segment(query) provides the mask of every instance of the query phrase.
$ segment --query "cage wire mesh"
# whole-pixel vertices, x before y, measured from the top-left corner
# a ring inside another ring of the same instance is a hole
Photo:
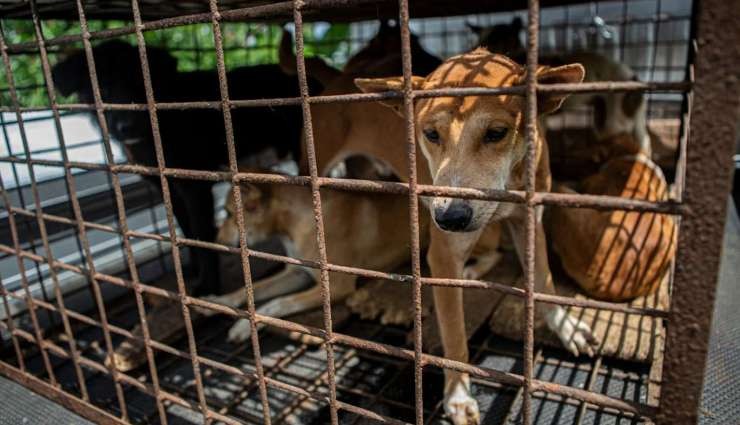
[[[80,39],[67,43],[50,43],[39,49],[3,49],[15,81],[5,74],[0,91],[2,139],[0,155],[4,201],[0,264],[4,296],[3,360],[116,417],[135,423],[197,423],[207,419],[224,422],[271,423],[365,423],[369,421],[438,423],[445,420],[441,405],[442,368],[451,364],[426,357],[422,377],[418,351],[407,340],[408,329],[351,318],[341,325],[323,348],[265,331],[249,343],[235,346],[224,341],[232,316],[198,320],[170,344],[149,340],[148,364],[125,375],[103,364],[109,350],[126,339],[143,314],[142,288],[130,282],[148,283],[143,293],[185,300],[182,314],[199,301],[175,290],[158,292],[153,283],[168,276],[188,277],[188,252],[194,242],[169,243],[180,231],[173,225],[171,209],[144,176],[155,171],[136,168],[127,157],[121,139],[108,143],[83,108],[57,108],[76,99],[59,97],[51,104],[44,81],[44,65],[56,63],[71,50],[85,47]],[[472,380],[485,423],[637,422],[655,412],[657,383],[650,366],[604,358],[574,359],[557,350],[536,349],[529,364],[520,344],[493,336],[485,328],[472,337],[470,348],[471,362],[487,371],[506,371],[516,376],[508,381],[495,373]],[[585,50],[598,52],[632,68],[643,83],[681,83],[689,79],[693,3],[643,0],[590,2],[542,9],[539,13],[539,55]],[[224,71],[240,66],[276,63],[282,30],[277,24],[207,21],[203,23],[125,32],[119,39],[167,49],[176,58],[178,71]],[[297,9],[288,30],[303,29],[298,58],[317,55],[340,68],[377,33],[378,21],[300,23],[301,11]],[[409,27],[428,51],[443,59],[475,47],[476,39],[468,25],[509,24],[516,16],[527,22],[527,11],[410,20]],[[687,97],[680,90],[648,94],[650,124],[665,145],[656,148],[656,160],[681,189],[681,170],[675,169],[686,132]],[[82,35],[81,21],[93,31],[126,29],[132,23],[124,20],[47,20],[42,13],[36,27],[31,20],[2,20],[4,46],[35,44],[37,30],[48,38]],[[576,395],[565,391],[533,391],[527,370],[537,382],[550,382],[584,390]],[[567,127],[588,109],[556,117],[552,127]],[[217,192],[216,209],[222,209],[228,178],[215,177],[223,182]],[[305,333],[306,328],[268,320],[271,326]],[[679,211],[670,205],[636,207],[671,212]],[[318,192],[316,174],[301,182]],[[316,338],[332,335],[332,328],[310,331]],[[611,397],[612,402],[598,396],[584,400],[584,391]],[[141,12],[134,1],[133,20],[139,25]],[[275,267],[255,264],[257,275]],[[172,256],[182,254],[183,272]],[[23,110],[16,115],[13,96]],[[525,43],[525,26],[517,36]],[[62,128],[64,147],[55,128]],[[325,257],[318,267],[328,271]],[[420,275],[406,281],[422,283]],[[409,6],[401,1],[401,16]],[[112,174],[108,165],[121,166]]]

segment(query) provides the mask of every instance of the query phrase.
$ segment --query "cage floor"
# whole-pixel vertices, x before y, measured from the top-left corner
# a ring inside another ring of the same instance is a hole
[[[414,418],[413,363],[339,345],[335,350],[338,400],[412,423]],[[646,402],[648,394],[649,370],[647,365],[604,359],[575,359],[562,350],[539,350],[535,373],[537,379],[583,388],[592,382],[591,390],[626,400]],[[259,336],[266,375],[310,391],[326,392],[325,351],[319,346],[307,345],[263,330]],[[256,382],[207,367],[202,366],[206,399],[210,407],[246,423],[261,424],[263,414]],[[631,423],[635,420],[613,412],[581,405],[579,401],[535,393],[533,408],[535,423],[544,424],[571,423]],[[226,333],[231,323],[228,319],[215,317],[196,323],[195,330],[199,355],[252,372],[255,366],[248,345],[234,346],[226,342]],[[480,404],[484,424],[518,424],[521,398],[517,388],[474,379],[474,393]],[[268,387],[270,410],[273,423],[300,424],[323,424],[329,422],[329,411],[326,405],[295,394]],[[521,344],[492,336],[486,331],[475,335],[471,343],[471,357],[477,365],[522,374]],[[198,401],[190,360],[159,352],[156,358],[161,388],[197,405]],[[346,334],[400,346],[406,345],[407,330],[352,318],[339,331]],[[423,376],[425,417],[428,423],[446,424],[440,404],[443,380],[441,370],[429,366]],[[93,403],[115,414],[119,413],[112,380],[108,375],[85,369],[88,389]],[[158,414],[154,398],[133,387],[124,386],[131,422],[141,424],[158,423]],[[102,333],[98,328],[80,327],[74,332],[84,356],[102,362]],[[65,390],[80,394],[71,361],[52,356],[56,376]],[[171,403],[167,408],[170,424],[203,423],[199,412]],[[137,320],[134,307],[123,302],[111,309],[109,320],[121,326],[133,327]],[[365,424],[373,421],[340,411],[340,422],[344,424]],[[41,358],[38,354],[27,361],[27,366],[39,376],[45,376]],[[129,373],[150,382],[146,366]],[[187,351],[185,338],[172,345]]]

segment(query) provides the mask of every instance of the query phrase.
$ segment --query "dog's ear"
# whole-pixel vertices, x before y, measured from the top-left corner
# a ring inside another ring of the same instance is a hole
[[[393,91],[399,92],[403,90],[403,77],[389,77],[385,78],[356,78],[354,81],[356,86],[364,93],[377,93]],[[393,109],[398,114],[403,116],[403,108],[401,99],[388,99],[380,102],[380,103]],[[421,89],[426,78],[412,76],[412,88],[415,90]]]
[[[540,85],[555,84],[566,84],[579,83],[583,81],[585,74],[585,69],[581,64],[576,63],[555,67],[543,67],[538,70],[537,75],[537,82]],[[553,112],[559,109],[563,102],[567,97],[568,93],[555,93],[551,94],[543,94],[538,96],[538,103],[537,107],[539,115]]]

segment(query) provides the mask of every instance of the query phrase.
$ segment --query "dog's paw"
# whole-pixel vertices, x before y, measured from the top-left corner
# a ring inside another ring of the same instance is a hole
[[[104,362],[106,367],[110,367],[115,366],[118,371],[124,373],[135,369],[146,362],[145,347],[136,341],[130,341],[126,340],[120,344],[110,356],[106,357]]]
[[[599,343],[593,335],[589,325],[571,316],[560,306],[555,306],[548,312],[547,319],[548,327],[558,336],[565,348],[576,356],[582,353],[588,354],[590,356],[594,356],[594,347]]]
[[[245,341],[250,337],[252,329],[250,321],[244,318],[240,318],[242,319],[237,320],[233,326],[229,329],[227,337],[227,341],[234,344],[241,343]]]
[[[445,413],[454,425],[478,425],[480,422],[480,415],[477,401],[473,398],[470,392],[469,384],[467,385],[460,380],[445,397],[444,406]]]

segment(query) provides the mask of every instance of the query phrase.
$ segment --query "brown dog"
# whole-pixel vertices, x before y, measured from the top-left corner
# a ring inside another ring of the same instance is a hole
[[[410,257],[410,238],[408,222],[408,200],[405,196],[348,192],[332,190],[321,190],[327,258],[330,263],[373,270],[392,271],[408,262]],[[247,230],[248,244],[253,244],[274,236],[280,236],[290,257],[316,261],[320,259],[316,238],[311,191],[304,187],[256,185],[246,184],[241,187],[245,226]],[[287,265],[283,272],[254,283],[255,302],[265,302],[257,308],[257,313],[274,317],[283,317],[319,307],[322,303],[319,270]],[[484,236],[471,256],[473,260],[465,271],[467,278],[478,279],[495,265],[499,258],[497,250],[501,229],[494,225]],[[227,245],[238,246],[239,236],[232,194],[229,190],[225,206],[228,215],[218,232],[218,242]],[[333,273],[329,274],[332,302],[342,301],[355,290],[357,276],[345,273]],[[242,288],[228,294],[210,297],[211,301],[236,308],[246,303],[246,294]],[[238,342],[246,340],[252,331],[247,319],[241,319],[231,328],[228,335],[229,341]],[[421,246],[427,245],[429,219],[425,214],[419,217],[422,234]],[[206,315],[213,315],[213,311],[198,309]]]
[[[325,225],[325,237],[328,262],[335,264],[377,270],[391,271],[407,262],[410,254],[409,248],[408,201],[405,196],[345,192],[333,190],[321,190],[322,208]],[[273,236],[281,237],[290,257],[316,261],[320,259],[317,244],[311,191],[305,187],[256,185],[247,184],[241,187],[248,243],[252,244]],[[291,293],[303,287],[307,281],[320,282],[320,270],[287,264],[285,270],[276,275],[254,283],[255,301],[264,303],[257,308],[257,313],[274,317],[284,317],[321,306],[322,300],[320,285],[312,283],[309,288],[296,293]],[[219,243],[238,246],[239,237],[232,194],[230,190],[225,204],[228,216],[219,230],[217,239]],[[357,275],[331,272],[329,276],[331,287],[331,298],[333,302],[341,301],[355,290]],[[228,339],[233,342],[241,342],[249,337],[251,330],[248,320],[242,318],[229,330]],[[229,294],[209,298],[214,302],[237,307],[247,302],[243,288]],[[424,230],[428,227],[428,219],[421,217],[420,224]]]
[[[647,102],[644,93],[633,91],[629,92],[610,92],[574,94],[565,101],[562,110],[572,110],[580,106],[589,105],[593,106],[593,128],[597,136],[602,141],[626,133],[632,134],[639,145],[642,152],[649,156],[651,151],[651,140],[647,125]],[[586,70],[585,82],[612,81],[638,81],[636,73],[626,65],[594,52],[574,52],[558,55],[541,55],[538,62],[553,66],[579,62]],[[469,25],[470,29],[479,37],[478,45],[487,48],[490,52],[504,54],[517,61],[526,61],[526,52],[520,34],[524,29],[521,19],[516,17],[510,23],[483,27]]]
[[[518,95],[481,96],[420,99],[415,106],[416,139],[428,165],[419,171],[419,182],[443,186],[497,189],[523,189],[525,180],[524,98]],[[436,226],[431,226],[430,247],[427,257],[433,277],[462,278],[464,266],[481,233],[492,222],[505,220],[520,258],[524,259],[525,213],[524,206],[495,202],[434,197],[427,203]],[[412,82],[415,89],[432,89],[454,87],[507,87],[524,83],[526,69],[504,56],[492,54],[483,48],[472,52],[451,58],[426,77],[414,77]],[[465,334],[461,288],[434,287],[435,309],[446,357],[460,361],[469,361]],[[470,393],[470,381],[467,374],[445,370],[445,410],[456,425],[480,423],[477,403]],[[591,344],[595,342],[587,325],[568,315],[560,305],[538,305],[545,310],[548,325],[574,354],[581,352],[592,353]],[[367,141],[374,145],[371,149],[401,176],[406,178],[404,132]],[[539,219],[536,228],[535,291],[551,293],[555,291],[548,264],[545,235]],[[537,73],[538,84],[577,83],[583,81],[584,69],[580,64],[571,64],[555,68],[541,67]],[[536,140],[537,191],[549,191],[550,183],[547,147],[540,123]],[[402,87],[402,77],[356,80],[357,85],[365,92],[399,91]],[[538,98],[538,110],[541,115],[558,109],[567,95],[555,94]],[[400,109],[397,101],[392,105],[396,110]],[[385,129],[391,124],[381,121]],[[350,139],[348,145],[356,147]]]
[[[566,272],[592,297],[617,302],[625,301],[650,293],[659,286],[670,266],[676,247],[676,226],[671,215],[642,212],[604,211],[559,207],[553,207],[549,212],[548,226],[553,248],[560,258]],[[611,146],[608,159],[598,172],[582,181],[574,188],[556,184],[555,191],[570,193],[580,193],[617,196],[648,201],[662,201],[667,199],[668,187],[662,172],[648,157],[639,151],[639,146],[630,135],[621,135],[605,141],[604,147]]]

